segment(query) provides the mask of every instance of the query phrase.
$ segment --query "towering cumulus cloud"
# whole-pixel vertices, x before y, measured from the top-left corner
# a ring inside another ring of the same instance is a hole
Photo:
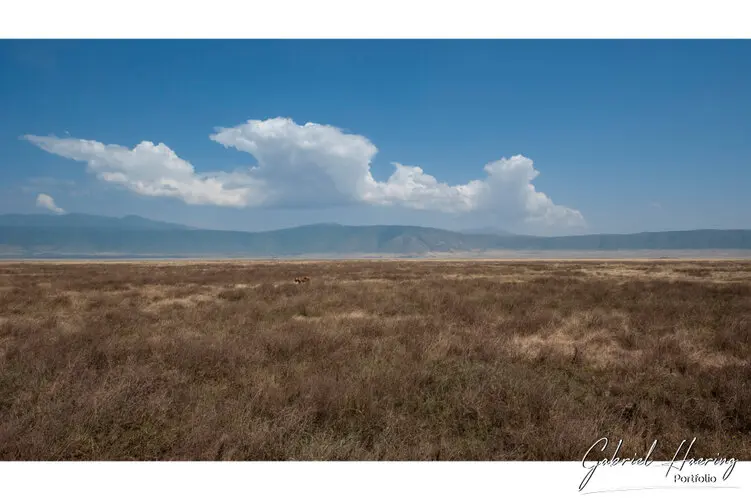
[[[378,150],[366,137],[347,133],[333,126],[310,123],[299,125],[286,117],[251,121],[233,127],[219,128],[209,138],[224,146],[251,154],[258,161],[255,167],[238,171],[197,173],[193,166],[165,145],[142,142],[132,149],[88,140],[27,135],[26,139],[48,152],[87,163],[88,169],[103,181],[119,184],[141,195],[174,197],[190,204],[205,204],[240,207],[292,207],[303,208],[358,204],[407,207],[412,209],[446,212],[490,212],[509,222],[541,224],[551,226],[583,226],[584,220],[580,211],[554,204],[548,196],[536,190],[532,182],[539,174],[530,159],[520,155],[488,163],[484,168],[484,178],[456,186],[441,182],[420,167],[394,163],[395,171],[385,182],[376,181],[371,174],[371,162]]]
[[[335,127],[311,123],[299,126],[290,119],[276,118],[264,121],[252,120],[244,124],[229,128],[219,128],[210,138],[218,143],[253,155],[259,164],[247,174],[262,183],[267,188],[265,204],[275,206],[326,206],[364,201],[363,195],[374,185],[369,163],[378,150],[366,137],[345,133]]]

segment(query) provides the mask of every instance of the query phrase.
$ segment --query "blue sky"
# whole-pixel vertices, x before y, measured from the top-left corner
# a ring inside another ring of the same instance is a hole
[[[5,41],[0,41],[0,213],[49,213],[50,203],[38,203],[37,196],[46,193],[61,210],[108,215],[134,214],[204,227],[255,230],[318,222],[416,224],[458,229],[492,225],[524,233],[557,234],[707,228],[751,228],[751,41],[548,40],[426,41],[373,40],[353,41]]]

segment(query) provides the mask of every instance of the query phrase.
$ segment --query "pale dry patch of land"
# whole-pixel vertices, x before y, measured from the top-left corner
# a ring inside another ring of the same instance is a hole
[[[740,260],[548,260],[418,261],[397,259],[368,261],[272,261],[93,263],[66,264],[50,262],[0,264],[0,459],[150,459],[578,460],[598,437],[624,438],[624,455],[644,453],[653,439],[672,444],[654,457],[669,459],[680,441],[697,437],[695,453],[751,459],[751,262]],[[295,277],[310,276],[310,283],[294,284]]]

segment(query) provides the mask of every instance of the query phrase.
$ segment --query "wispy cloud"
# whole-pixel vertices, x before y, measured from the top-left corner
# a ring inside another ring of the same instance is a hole
[[[539,174],[531,159],[518,155],[487,163],[483,177],[464,184],[451,185],[440,181],[419,167],[394,163],[394,173],[385,181],[376,181],[371,172],[371,163],[378,150],[367,137],[345,132],[333,126],[314,123],[298,124],[286,117],[265,120],[252,120],[236,126],[218,128],[209,138],[219,144],[251,154],[257,161],[256,167],[229,172],[220,171],[200,173],[167,146],[145,141],[131,149],[118,145],[108,145],[92,140],[28,135],[24,138],[47,152],[86,163],[90,171],[103,181],[120,185],[141,195],[179,198],[189,204],[240,207],[291,207],[306,208],[350,204],[405,207],[413,209],[453,213],[485,212],[497,215],[501,222],[573,227],[585,225],[580,211],[554,203],[545,193],[537,191],[532,182]]]
[[[36,201],[36,206],[46,209],[58,214],[62,214],[66,211],[57,206],[52,196],[42,193],[37,196]]]

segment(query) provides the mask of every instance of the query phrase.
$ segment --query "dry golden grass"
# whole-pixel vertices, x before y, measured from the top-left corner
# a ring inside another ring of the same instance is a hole
[[[640,261],[626,262],[382,261],[326,262],[125,263],[103,264],[14,263],[0,265],[0,460],[218,459],[578,460],[598,437],[624,438],[624,455],[645,452],[654,439],[675,444],[697,436],[694,453],[751,458],[751,262]],[[666,447],[655,458],[671,459],[675,448]],[[295,284],[295,277],[310,276],[310,282]]]

